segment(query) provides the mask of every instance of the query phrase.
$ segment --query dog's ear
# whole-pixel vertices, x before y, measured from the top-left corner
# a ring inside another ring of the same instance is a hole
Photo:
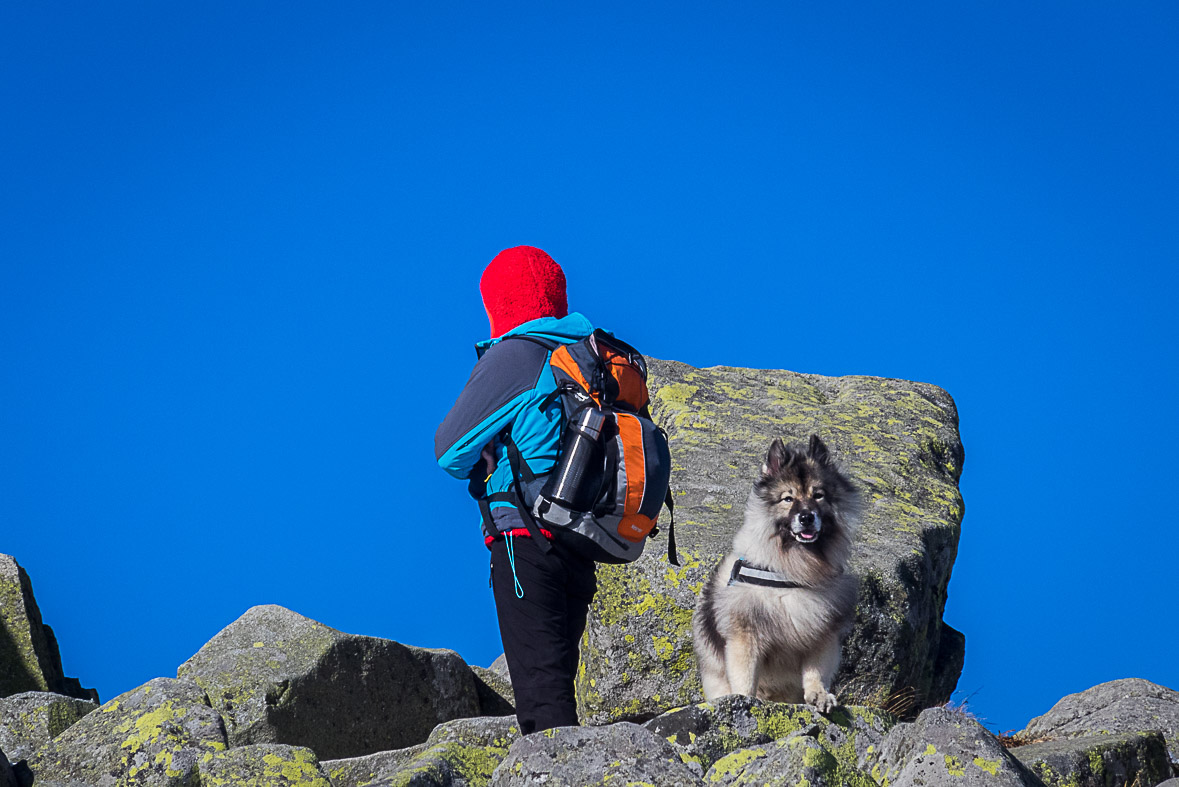
[[[808,453],[816,461],[822,464],[827,464],[830,460],[829,452],[827,447],[817,434],[812,434],[810,439]]]
[[[770,476],[778,474],[789,462],[790,457],[781,439],[776,437],[771,444],[765,462],[762,467],[762,474],[766,476]]]

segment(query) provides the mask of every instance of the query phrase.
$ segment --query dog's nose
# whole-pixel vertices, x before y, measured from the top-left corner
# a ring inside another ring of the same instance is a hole
[[[798,513],[798,518],[801,525],[808,526],[814,525],[815,520],[815,515],[813,512],[806,511]]]

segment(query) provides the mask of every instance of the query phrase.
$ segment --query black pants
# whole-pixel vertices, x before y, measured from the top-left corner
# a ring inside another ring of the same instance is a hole
[[[585,628],[588,609],[596,590],[595,567],[593,561],[583,558],[556,544],[546,556],[530,537],[514,537],[512,541],[515,563],[515,574],[523,591],[523,598],[517,596],[506,540],[494,541],[491,547],[491,577],[501,636],[516,701],[516,713],[522,735],[550,728],[578,724],[574,686],[579,658],[579,643]]]

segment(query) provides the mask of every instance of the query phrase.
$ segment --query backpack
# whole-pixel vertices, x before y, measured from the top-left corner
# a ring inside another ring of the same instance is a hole
[[[514,500],[534,540],[547,552],[551,547],[539,530],[545,527],[554,539],[601,563],[629,563],[641,556],[647,539],[658,534],[656,522],[662,506],[666,504],[673,519],[668,530],[668,554],[670,563],[679,566],[674,539],[674,505],[670,490],[671,461],[666,433],[650,419],[646,360],[634,348],[600,329],[583,339],[567,344],[525,334],[509,337],[531,341],[550,349],[549,365],[558,386],[538,405],[543,411],[559,398],[562,409],[561,449],[553,470],[539,477],[533,474],[506,430],[502,436],[513,474]]]

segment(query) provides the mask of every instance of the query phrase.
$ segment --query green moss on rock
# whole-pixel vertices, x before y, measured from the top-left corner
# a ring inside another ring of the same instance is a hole
[[[753,749],[740,750],[720,759],[706,775],[704,780],[707,784],[730,785],[756,785],[760,787],[796,787],[803,784],[812,787],[878,787],[869,774],[859,769],[854,762],[842,761],[820,741],[804,735],[795,735],[780,741]]]
[[[864,708],[840,708],[825,716],[804,705],[777,703],[736,695],[719,698],[715,703],[702,703],[671,711],[647,722],[644,726],[670,742],[681,753],[681,757],[697,775],[702,776],[717,763],[735,753],[799,736],[811,738],[819,742],[822,748],[850,769],[859,770],[869,765],[872,751],[880,745],[894,720],[887,715]]]
[[[1010,785],[1020,787],[1040,787],[1041,783],[1037,776],[1003,747],[996,737],[971,717],[959,711],[946,708],[934,708],[923,711],[913,723],[899,724],[891,730],[877,751],[872,753],[866,762],[878,784],[899,787],[911,785],[959,785],[963,787],[983,787],[987,785]]]
[[[333,787],[322,770],[314,752],[306,748],[272,744],[260,744],[241,747],[211,754],[202,759],[198,767],[201,787]]]
[[[379,753],[359,758],[326,762],[322,765],[336,787],[362,787],[376,783],[383,785],[462,785],[470,787],[481,787],[488,784],[494,771],[520,734],[513,717],[484,717],[455,720],[438,726],[423,744],[403,750]]]
[[[657,735],[632,723],[622,722],[601,727],[564,727],[523,737],[512,745],[507,756],[495,771],[492,782],[498,787],[521,787],[542,783],[550,787],[592,787],[596,785],[656,785],[663,786],[699,784],[698,777],[688,769],[673,746]]]
[[[1158,730],[1166,736],[1171,761],[1179,768],[1179,692],[1143,679],[1129,678],[1100,684],[1084,691],[1064,697],[1043,715],[1032,719],[1026,729],[1016,734],[1017,740],[1055,739]]]
[[[26,573],[12,556],[0,553],[0,698],[31,691],[55,693],[96,702],[99,698],[95,690],[82,688],[78,681],[64,676],[59,648],[51,628],[44,624],[34,596],[31,581]]]
[[[191,787],[195,782],[198,762],[228,747],[224,726],[219,714],[210,707],[204,694],[197,686],[161,677],[117,697],[75,723],[39,751],[28,763],[38,785],[72,784],[167,785]]]
[[[38,749],[98,707],[97,703],[47,692],[25,692],[0,700],[0,747],[14,762],[29,757]]]
[[[360,787],[384,780],[385,775],[395,773],[429,747],[424,743],[401,749],[374,753],[360,757],[322,761],[321,767],[328,776],[334,787]]]
[[[1071,738],[1016,747],[1010,752],[1040,777],[1048,787],[1128,787],[1133,784],[1148,785],[1157,784],[1172,774],[1165,740],[1161,732],[1144,732]]]

